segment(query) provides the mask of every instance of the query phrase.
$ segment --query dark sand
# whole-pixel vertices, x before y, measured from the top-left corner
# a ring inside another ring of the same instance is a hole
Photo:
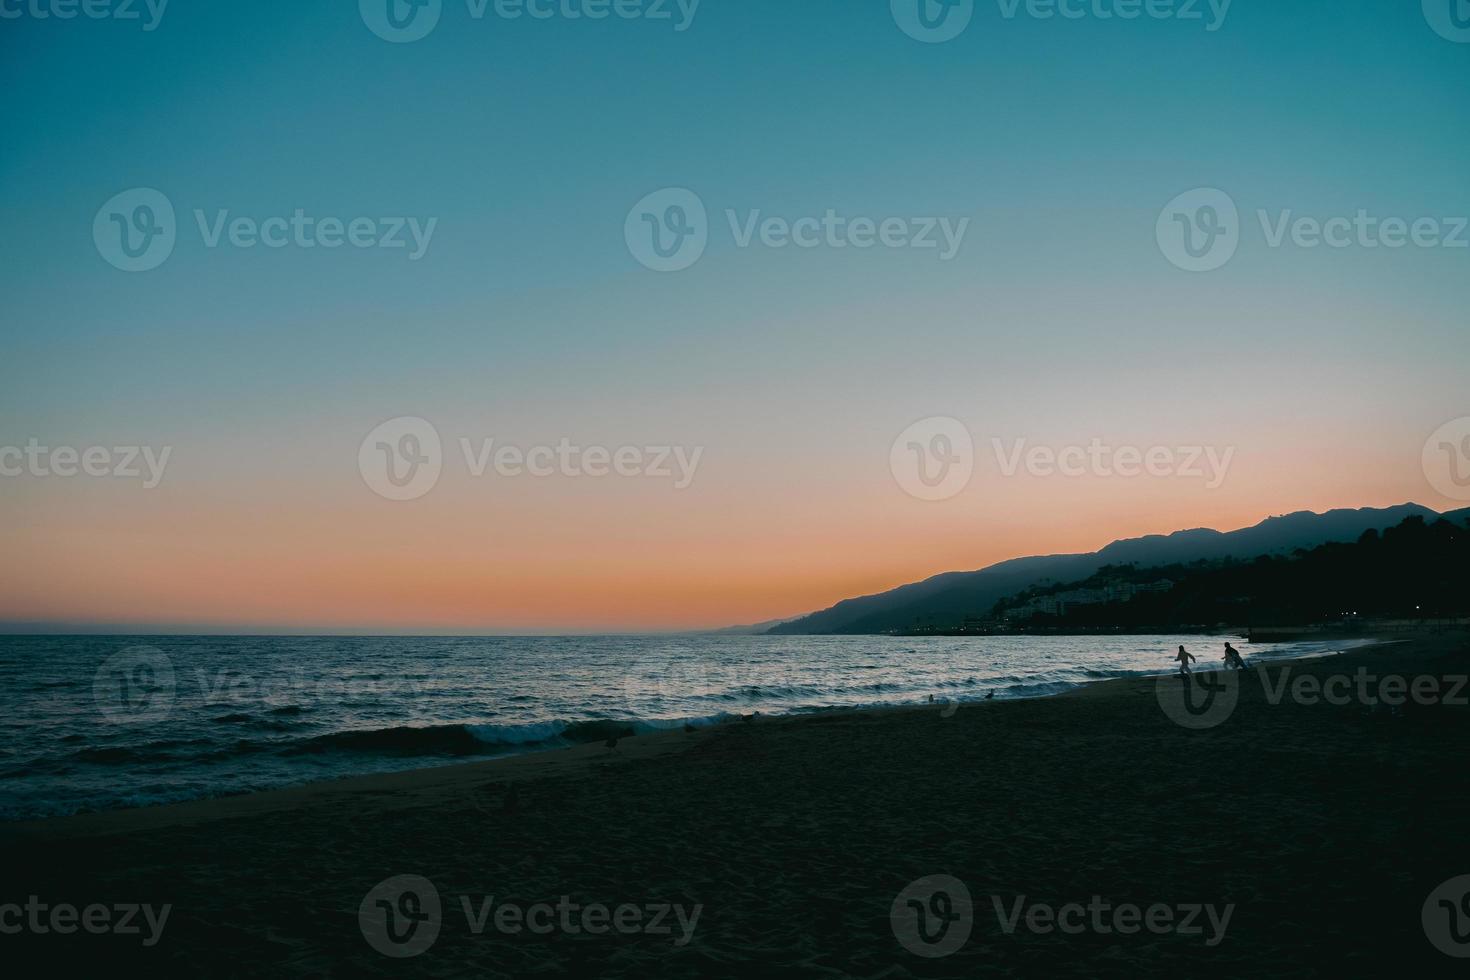
[[[1164,716],[1151,679],[1110,682],[1054,699],[966,705],[946,719],[940,706],[728,725],[690,735],[680,732],[533,756],[190,804],[0,827],[5,879],[0,901],[172,903],[173,909],[158,945],[144,950],[138,936],[0,935],[0,947],[63,972],[80,967],[196,975],[352,975],[664,977],[1303,976],[1464,975],[1466,963],[1435,951],[1421,926],[1421,906],[1437,884],[1470,871],[1470,709],[1437,705],[1374,712],[1363,706],[1268,704],[1253,671],[1230,718],[1212,730],[1186,731]],[[680,948],[667,935],[471,934],[458,896],[502,901],[703,905],[692,940]],[[989,896],[1034,901],[1236,905],[1223,941],[1209,948],[1205,935],[1003,934]],[[422,956],[393,960],[369,948],[358,926],[358,906],[371,886],[397,873],[431,878],[444,902],[443,931]],[[968,944],[948,958],[922,959],[899,945],[888,917],[894,897],[912,880],[937,873],[961,878],[975,897],[975,923]],[[1293,664],[1293,676],[1348,672],[1452,675],[1470,673],[1470,643],[1463,634],[1431,636]]]

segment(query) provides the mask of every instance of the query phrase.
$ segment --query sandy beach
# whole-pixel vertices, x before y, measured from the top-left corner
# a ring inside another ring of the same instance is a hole
[[[169,806],[8,825],[0,830],[7,870],[3,902],[148,907],[136,936],[27,929],[0,942],[61,968],[138,968],[171,974],[693,977],[711,976],[1240,975],[1447,975],[1458,962],[1433,948],[1420,917],[1425,901],[1440,883],[1470,871],[1467,711],[1453,679],[1470,671],[1470,637],[1440,633],[1246,672],[1228,718],[1196,730],[1170,720],[1151,678],[1103,682],[1057,698],[765,719],[511,758]],[[959,879],[973,900],[968,939],[946,956],[919,955],[901,940],[890,912],[905,888],[936,874]],[[358,915],[381,882],[407,874],[429,880],[441,906],[432,943],[410,957],[383,955],[366,937]],[[1390,676],[1437,678],[1438,697],[1393,708],[1364,702]],[[1117,908],[1167,906],[1176,928],[1124,930]],[[1090,906],[1084,930],[1060,930],[1037,907]],[[1309,703],[1314,682],[1354,677],[1347,703]]]

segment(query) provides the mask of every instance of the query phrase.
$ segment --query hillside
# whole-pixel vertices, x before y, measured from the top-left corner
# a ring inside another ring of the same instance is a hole
[[[1133,564],[1149,566],[1286,554],[1335,542],[1354,542],[1367,530],[1383,531],[1417,515],[1430,521],[1441,515],[1425,506],[1410,503],[1387,508],[1338,509],[1324,513],[1302,512],[1269,518],[1254,526],[1227,532],[1202,528],[1116,541],[1093,553],[1016,558],[974,571],[945,573],[882,593],[845,600],[829,608],[771,628],[771,634],[861,634],[908,630],[917,626],[942,628],[960,626],[967,617],[984,616],[1002,599],[1046,581],[1061,582],[1084,580],[1107,565]],[[1449,515],[1464,521],[1469,509]]]
[[[992,613],[993,625],[1015,630],[1148,631],[1224,623],[1258,626],[1305,625],[1373,619],[1405,620],[1450,619],[1470,614],[1470,523],[1448,515],[1431,523],[1417,516],[1380,533],[1370,530],[1353,543],[1332,543],[1286,555],[1146,567],[1114,564],[1087,580],[1029,590],[999,603]]]

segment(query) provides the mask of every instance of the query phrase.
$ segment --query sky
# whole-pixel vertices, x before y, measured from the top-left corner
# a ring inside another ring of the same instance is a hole
[[[915,0],[618,0],[621,17],[595,1],[508,0],[390,0],[314,4],[90,1],[104,17],[72,16],[66,0],[0,0],[0,295],[0,623],[12,628],[401,632],[565,632],[699,629],[792,616],[938,573],[1030,554],[1093,550],[1116,538],[1202,526],[1231,530],[1283,512],[1418,502],[1441,511],[1470,504],[1470,328],[1470,3],[1344,4],[1322,0],[1062,3],[994,1],[914,12]],[[1155,463],[1126,476],[1130,451]],[[1333,246],[1312,230],[1337,218]]]

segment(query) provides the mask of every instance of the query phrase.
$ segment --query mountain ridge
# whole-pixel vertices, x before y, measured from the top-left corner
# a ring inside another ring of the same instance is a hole
[[[1414,502],[1383,508],[1340,508],[1323,512],[1301,511],[1269,517],[1253,526],[1230,531],[1196,528],[1116,540],[1093,552],[1011,558],[977,570],[945,572],[878,593],[843,600],[826,609],[796,617],[769,630],[767,635],[854,634],[884,633],[924,625],[956,626],[968,616],[983,615],[1000,599],[1046,580],[1067,581],[1084,579],[1105,565],[1130,563],[1144,566],[1287,553],[1337,541],[1354,541],[1369,529],[1381,531],[1415,515],[1431,521],[1443,517],[1470,525],[1470,508],[1442,514]]]

